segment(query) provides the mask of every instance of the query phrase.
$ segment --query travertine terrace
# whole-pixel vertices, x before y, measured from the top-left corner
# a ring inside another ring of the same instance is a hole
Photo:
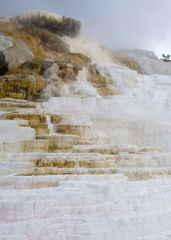
[[[0,49],[2,44],[2,50],[0,86],[0,240],[117,240],[171,240],[171,109],[171,77],[168,72],[143,75],[140,70],[145,68],[127,57],[127,64],[134,66],[130,69],[122,59],[124,54],[117,52],[118,59],[108,51],[97,46],[98,52],[96,56],[94,52],[86,56],[87,49],[91,50],[95,44],[86,42],[84,49],[79,35],[77,39],[64,38],[57,36],[53,38],[54,44],[41,41],[43,51],[40,56],[33,47],[29,46],[31,53],[23,55],[23,49],[19,52],[23,58],[10,58],[19,44],[13,47],[14,42],[19,41],[22,46],[26,45],[21,35],[9,37],[1,28],[4,23],[18,26],[30,36],[31,41],[36,41],[45,35],[51,37],[51,33],[46,30],[37,29],[34,33],[28,30],[29,26],[22,28],[20,20],[29,16],[33,18],[33,13],[27,12],[14,19],[0,19]],[[132,50],[134,54],[139,54],[154,59],[154,54],[148,51]],[[103,60],[95,64],[94,59],[98,59],[98,53]],[[42,16],[51,16],[43,11]],[[75,50],[76,46],[80,46],[80,51]],[[160,65],[166,64],[165,69],[169,68],[166,62]],[[104,64],[106,58],[111,61]],[[155,59],[157,66],[161,62]],[[41,59],[42,54],[47,58]]]

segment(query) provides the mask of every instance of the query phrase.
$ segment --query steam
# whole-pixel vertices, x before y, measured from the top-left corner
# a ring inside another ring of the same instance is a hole
[[[45,0],[34,0],[29,1],[25,0],[8,0],[8,5],[5,0],[1,0],[0,16],[18,16],[22,11],[32,9],[39,10],[43,10],[58,14],[77,18],[83,21],[85,34],[109,48],[115,49],[120,48],[139,48],[154,51],[161,59],[162,53],[171,54],[170,44],[171,40],[170,27],[170,18],[171,0],[145,0],[141,1],[133,0],[120,0],[122,1],[114,0],[76,0],[72,1],[68,0],[49,0],[48,2]]]

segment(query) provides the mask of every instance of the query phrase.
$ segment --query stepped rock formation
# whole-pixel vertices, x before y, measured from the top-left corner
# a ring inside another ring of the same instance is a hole
[[[168,63],[163,62],[157,59],[153,52],[142,50],[108,50],[80,36],[76,36],[80,30],[81,24],[79,20],[59,16],[42,11],[26,11],[18,17],[6,18],[0,18],[0,75],[0,239],[7,240],[33,240],[37,239],[80,240],[171,240],[171,206],[170,202],[171,194],[171,77]],[[71,28],[66,37],[62,37],[66,32],[71,20]]]

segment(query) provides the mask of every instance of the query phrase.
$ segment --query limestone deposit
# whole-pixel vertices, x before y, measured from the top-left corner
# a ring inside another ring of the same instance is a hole
[[[0,19],[0,86],[0,239],[7,240],[50,240],[54,239],[63,240],[171,240],[171,205],[170,201],[171,193],[171,79],[169,63],[158,60],[154,53],[144,50],[109,50],[82,37],[76,36],[80,30],[81,24],[79,20],[64,17],[42,11],[26,11],[18,17]],[[68,33],[68,20],[71,24],[71,29]],[[73,31],[74,24],[79,27]],[[61,37],[67,31],[67,37]]]

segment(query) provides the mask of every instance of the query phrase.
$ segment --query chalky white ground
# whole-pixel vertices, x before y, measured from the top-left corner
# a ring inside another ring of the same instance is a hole
[[[107,84],[113,84],[121,91],[123,95],[100,98],[91,84],[86,82],[81,82],[79,78],[77,82],[71,83],[64,90],[64,94],[79,93],[80,89],[87,94],[94,94],[94,97],[81,99],[68,97],[52,98],[46,103],[35,103],[35,108],[27,108],[19,108],[19,103],[27,104],[16,100],[0,100],[1,113],[0,111],[0,121],[0,207],[0,239],[42,240],[55,239],[61,240],[72,239],[104,240],[108,239],[125,240],[171,240],[171,142],[170,93],[171,77],[156,75],[146,76],[122,67],[106,64],[92,64],[94,72],[98,71],[100,75],[106,77]],[[46,125],[37,120],[36,115],[46,116],[50,133],[45,135]],[[3,106],[7,102],[12,102],[13,110]],[[26,120],[22,117],[28,114],[34,118]],[[34,124],[40,128],[35,136]]]

